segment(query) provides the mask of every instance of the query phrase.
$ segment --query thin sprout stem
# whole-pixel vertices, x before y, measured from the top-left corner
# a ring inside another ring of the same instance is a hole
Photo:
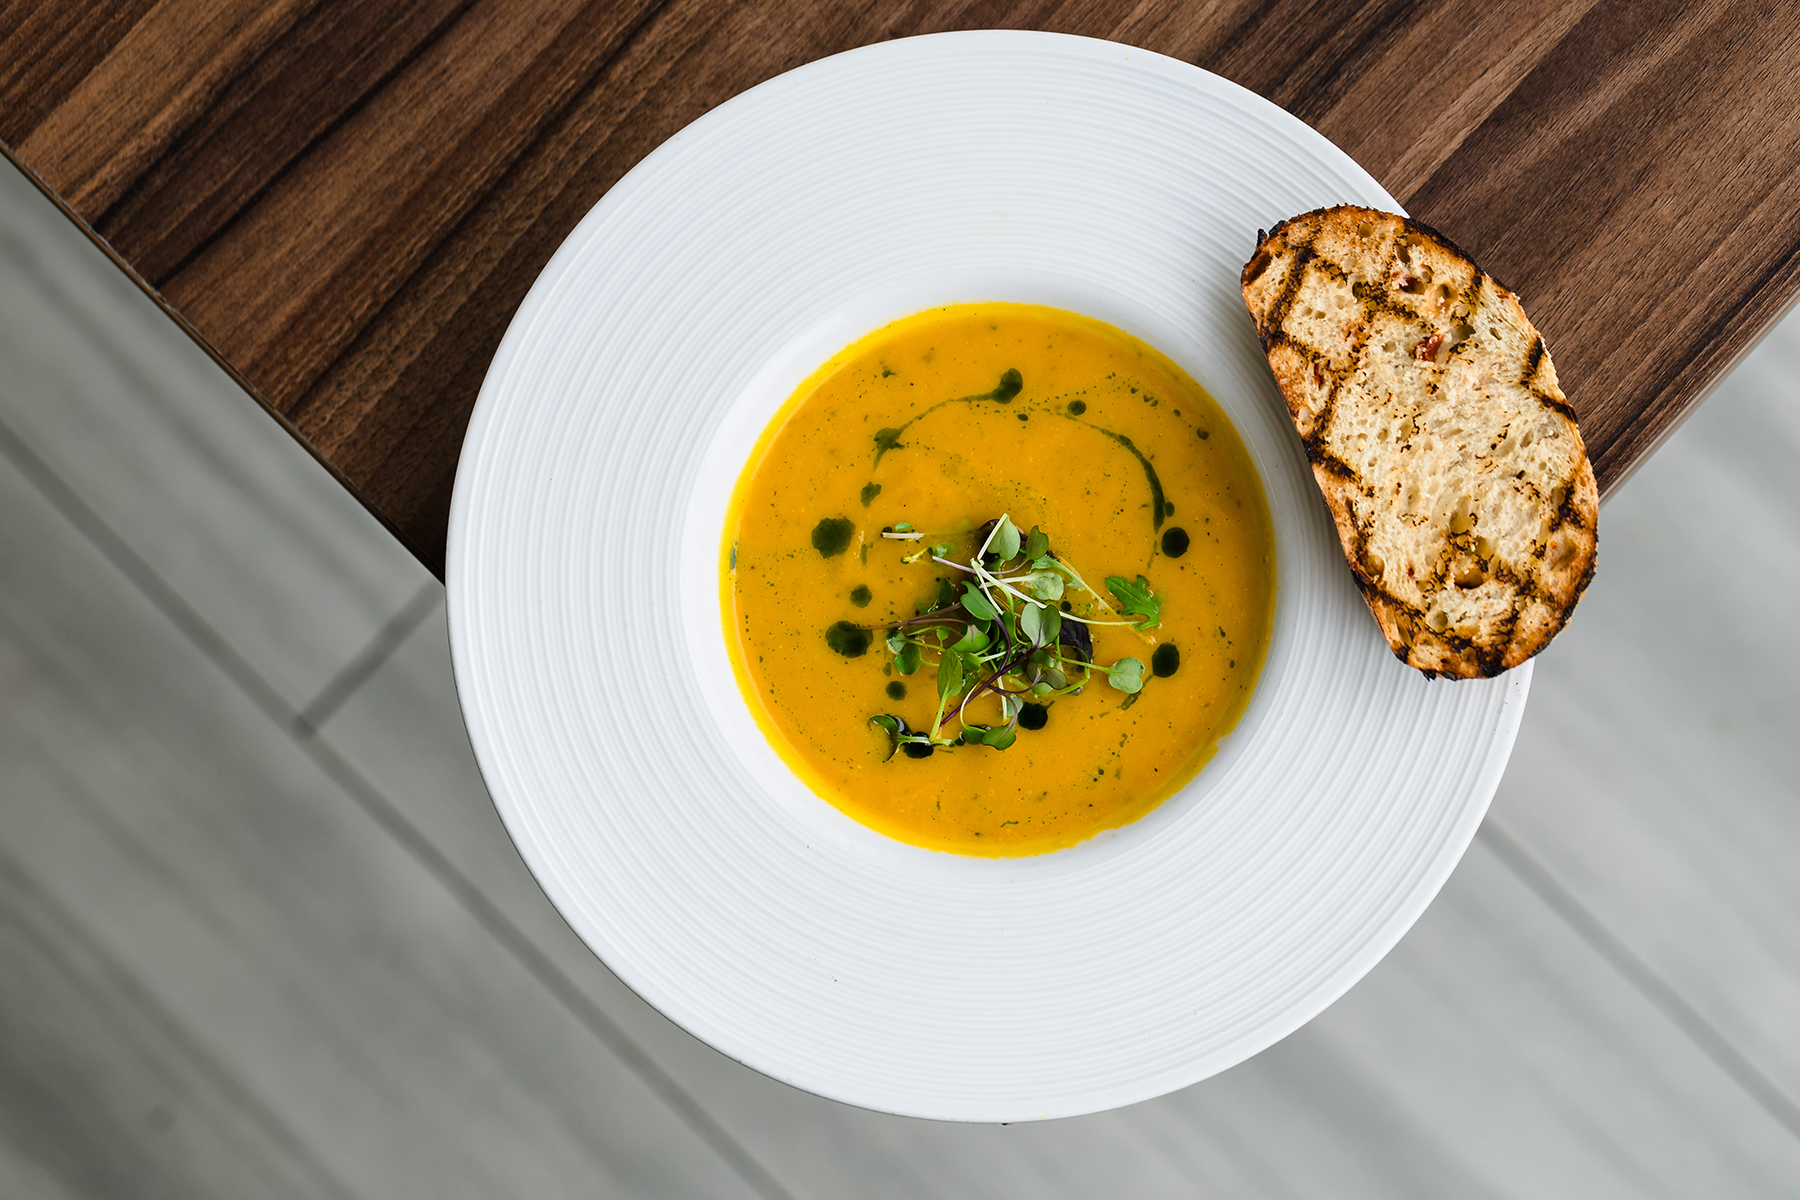
[[[1135,627],[1135,622],[1127,620],[1123,621],[1111,621],[1095,620],[1076,616],[1071,612],[1062,614],[1063,619],[1075,621],[1082,624],[1096,626],[1130,626]]]
[[[1006,621],[998,618],[995,622],[999,630],[1004,650],[1007,655],[1011,655],[1013,651],[1012,635],[1008,632]],[[992,597],[988,595],[984,587],[978,583],[978,588],[999,616],[1002,606],[994,604]]]
[[[977,574],[967,567],[934,554],[930,556],[933,561],[970,574]]]
[[[990,690],[1000,693],[1016,695],[1021,693],[1012,693],[1000,686],[1000,682],[1006,675],[1016,672],[1024,663],[1024,658],[1009,660],[986,679],[982,681],[965,696],[958,707],[957,716],[959,721],[963,721],[963,715],[967,705],[985,691]]]
[[[983,683],[972,689],[963,697],[957,708],[956,717],[959,723],[965,726],[967,725],[965,714],[966,706],[977,696],[987,684]]]
[[[1073,583],[1091,595],[1103,610],[1114,615],[1121,615],[1107,601],[1101,593],[1088,584],[1073,566],[1052,551],[1048,555],[1067,571]],[[1084,621],[1080,618],[1075,618],[1085,624],[1110,624],[1136,627],[1136,623],[1131,621],[1108,622]]]
[[[985,583],[993,585],[1023,601],[1039,608],[1046,608],[1047,604],[1023,593],[1012,587],[980,566],[978,558],[971,561],[971,565],[975,567],[977,575]]]
[[[979,562],[986,554],[1002,522],[1009,521],[1009,514],[1003,512],[1002,517],[995,520],[986,538],[976,553],[974,561]]]
[[[930,734],[934,741],[936,740],[945,718],[945,712],[948,701],[948,696],[941,696],[937,711],[930,729]]]
[[[951,610],[946,609],[903,620],[878,624],[858,626],[856,628],[867,631],[884,630],[891,628],[947,626],[967,624],[970,618],[951,615]]]

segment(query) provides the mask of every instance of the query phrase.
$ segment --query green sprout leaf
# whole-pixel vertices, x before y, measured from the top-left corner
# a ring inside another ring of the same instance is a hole
[[[1019,624],[1022,635],[1034,645],[1043,645],[1041,624],[1043,609],[1035,605],[1026,605],[1019,615]]]
[[[1046,555],[1049,543],[1047,534],[1043,533],[1039,527],[1034,525],[1029,535],[1025,540],[1023,546],[1023,555],[1027,559],[1036,561]]]
[[[902,718],[887,714],[878,714],[870,718],[870,724],[877,726],[887,734],[889,742],[889,750],[883,761],[891,761],[900,748],[900,737],[908,732],[908,727]]]
[[[907,642],[895,655],[895,667],[901,674],[910,676],[918,670],[921,664],[921,648],[916,642]]]
[[[1061,614],[1055,607],[1026,604],[1019,616],[1021,633],[1035,646],[1055,645],[1061,625]]]
[[[1133,584],[1120,576],[1108,576],[1105,581],[1107,588],[1119,602],[1125,614],[1141,617],[1135,627],[1142,631],[1160,626],[1160,612],[1161,598],[1153,593],[1148,580],[1140,573]]]
[[[1047,601],[1058,601],[1064,596],[1064,580],[1061,574],[1053,570],[1039,570],[1031,573],[1025,581],[1024,587],[1041,599]]]
[[[937,611],[952,608],[958,603],[958,595],[950,580],[941,577],[938,581],[938,593],[931,611]]]
[[[973,724],[964,725],[963,737],[968,744],[985,745],[1002,750],[1009,748],[1016,740],[1016,731],[1008,725],[988,726]]]
[[[941,657],[937,678],[937,685],[940,702],[947,702],[949,698],[961,692],[964,676],[963,661],[957,653],[947,652]],[[1140,676],[1142,671],[1142,665],[1138,664]]]
[[[964,633],[951,648],[954,652],[968,654],[978,654],[987,649],[990,643],[990,639],[982,626],[972,623],[965,627]]]
[[[998,612],[983,593],[973,584],[965,583],[962,602],[965,609],[978,620],[989,621],[997,619]]]
[[[1001,562],[1009,561],[1018,555],[1021,542],[1020,533],[1007,515],[1002,515],[989,540],[988,551]]]
[[[1113,664],[1108,673],[1108,681],[1113,688],[1123,692],[1135,694],[1142,689],[1145,665],[1139,659],[1126,657]]]

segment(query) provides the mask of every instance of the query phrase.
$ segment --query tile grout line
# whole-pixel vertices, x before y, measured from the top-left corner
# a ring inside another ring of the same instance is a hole
[[[1481,826],[1476,836],[1547,906],[1743,1090],[1793,1136],[1800,1139],[1800,1106],[1738,1049],[1655,970],[1607,928],[1597,915],[1490,816]]]
[[[565,1008],[680,1117],[754,1192],[768,1200],[798,1200],[760,1162],[570,978],[530,938],[393,805],[347,761],[321,738],[297,739],[317,765],[393,837],[404,845],[464,906]]]
[[[266,714],[286,728],[294,715],[277,691],[162,578],[158,572],[120,537],[7,423],[0,419],[0,454],[22,473],[37,491],[110,563]]]
[[[289,726],[292,732],[303,738],[316,736],[321,728],[335,713],[391,656],[422,623],[443,593],[443,586],[433,581],[420,587],[369,639],[362,649],[322,687],[312,700],[300,709]]]
[[[264,678],[178,594],[153,566],[139,554],[5,422],[0,419],[0,457],[7,459],[84,538],[308,756],[352,801],[401,845],[446,891],[591,1033],[683,1121],[753,1191],[766,1200],[797,1200],[743,1145],[622,1029],[393,804],[323,740],[300,732],[300,716]]]

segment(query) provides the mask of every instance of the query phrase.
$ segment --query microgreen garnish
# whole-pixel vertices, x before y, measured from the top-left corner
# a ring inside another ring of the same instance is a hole
[[[891,760],[901,747],[902,739],[913,737],[912,733],[903,718],[887,714],[879,714],[870,718],[870,722],[888,734],[889,740],[889,751],[884,761]]]
[[[950,556],[957,534],[933,535],[902,522],[882,531],[883,537],[908,543],[929,543],[903,555],[902,562],[928,561],[951,572],[938,575],[936,593],[917,603],[917,616],[886,626],[882,642],[898,675],[912,676],[929,666],[938,705],[929,727],[917,731],[895,714],[878,714],[869,720],[889,735],[890,753],[921,757],[958,746],[983,745],[1003,750],[1015,743],[1018,729],[1044,729],[1056,699],[1077,693],[1098,676],[1134,704],[1149,672],[1142,660],[1128,656],[1106,666],[1093,662],[1092,625],[1129,627],[1148,643],[1141,631],[1159,625],[1161,600],[1141,574],[1134,583],[1114,575],[1105,583],[1124,610],[1120,613],[1052,548],[1050,536],[1035,526],[1023,532],[1005,514],[975,530],[973,553],[961,561]],[[996,725],[979,724],[965,716],[970,704],[991,694],[997,700],[1002,720]],[[834,649],[853,657],[867,648],[839,644],[848,630],[871,631],[841,621],[826,634]],[[903,698],[906,688],[896,680],[887,687],[890,698]],[[1160,651],[1151,658],[1159,668],[1166,659]],[[951,736],[945,727],[954,719],[957,732]]]
[[[1109,670],[1109,683],[1118,690],[1129,693],[1136,693],[1142,689],[1145,670],[1144,662],[1128,656],[1117,661]]]
[[[1135,626],[1139,631],[1159,627],[1161,599],[1152,592],[1148,580],[1140,573],[1133,584],[1120,576],[1109,576],[1105,581],[1107,588],[1119,602],[1125,614],[1141,616]]]

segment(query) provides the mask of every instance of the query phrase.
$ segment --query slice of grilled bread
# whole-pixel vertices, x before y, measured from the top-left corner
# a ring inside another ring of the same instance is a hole
[[[1445,237],[1409,219],[1371,209],[1341,205],[1292,218],[1264,235],[1242,274],[1243,294],[1363,595],[1397,657],[1432,676],[1491,677],[1541,650],[1563,626],[1595,570],[1598,494],[1592,466],[1542,340],[1515,298]]]

